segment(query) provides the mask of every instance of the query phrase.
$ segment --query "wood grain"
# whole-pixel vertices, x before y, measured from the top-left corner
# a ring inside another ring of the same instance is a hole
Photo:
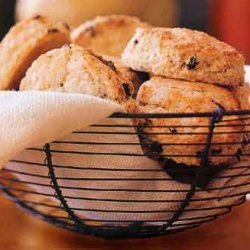
[[[27,250],[63,249],[72,250],[81,249],[102,250],[127,249],[131,250],[135,249],[152,250],[201,250],[216,249],[237,250],[245,250],[250,249],[250,202],[234,209],[232,213],[199,228],[174,235],[156,238],[140,240],[106,240],[78,235],[62,230],[46,224],[28,215],[15,207],[15,205],[0,195],[0,250],[8,249]]]

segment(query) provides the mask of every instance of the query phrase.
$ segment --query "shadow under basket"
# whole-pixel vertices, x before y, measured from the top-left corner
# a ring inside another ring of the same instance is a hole
[[[250,192],[250,163],[248,151],[248,136],[250,124],[250,111],[225,111],[220,109],[210,113],[146,114],[127,114],[117,113],[95,125],[80,131],[75,132],[59,140],[41,147],[30,148],[25,150],[8,163],[0,175],[0,188],[8,198],[15,202],[19,207],[51,224],[77,233],[106,238],[140,238],[165,235],[182,231],[186,229],[197,227],[231,211],[234,206],[241,204],[245,201],[246,194]],[[239,149],[230,155],[223,154],[223,150],[212,151],[215,144],[221,147],[234,147]],[[223,135],[221,141],[215,140],[216,136],[229,134],[236,135],[244,140],[223,141]],[[178,161],[178,158],[199,158],[200,165],[188,165],[184,162]],[[190,136],[191,140],[175,143],[173,137],[180,138],[185,135]],[[182,154],[166,154],[173,146],[181,149]],[[231,159],[217,165],[212,163],[211,158]],[[191,147],[199,148],[199,154],[189,154]],[[163,125],[157,127],[153,121],[161,121]],[[195,143],[197,136],[205,140]],[[151,134],[155,136],[148,140],[144,139]],[[182,122],[185,118],[189,123]],[[155,138],[160,139],[160,145]],[[152,122],[139,122],[148,120]],[[147,127],[154,130],[150,132]],[[161,140],[165,136],[165,141]]]

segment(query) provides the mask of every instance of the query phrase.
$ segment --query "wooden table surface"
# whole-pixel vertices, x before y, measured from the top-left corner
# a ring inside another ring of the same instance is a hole
[[[45,223],[33,218],[17,208],[0,194],[0,250],[51,250],[55,249],[72,250],[86,249],[97,250],[111,250],[116,249],[120,250],[127,249],[131,250],[136,249],[151,250],[179,250],[186,249],[191,250],[195,249],[200,250],[217,249],[224,250],[245,250],[250,249],[250,202],[235,208],[232,213],[199,228],[190,230],[179,234],[169,236],[150,239],[138,240],[105,240],[89,237],[77,235],[46,224]]]

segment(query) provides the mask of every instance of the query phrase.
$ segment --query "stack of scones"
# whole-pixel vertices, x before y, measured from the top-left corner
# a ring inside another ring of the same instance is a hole
[[[45,17],[37,15],[14,26],[2,41],[0,47],[0,88],[4,90],[8,89],[71,92],[93,95],[119,103],[129,112],[150,113],[187,113],[237,111],[248,107],[248,96],[249,90],[244,79],[244,57],[232,47],[202,32],[181,28],[162,28],[154,27],[133,17],[117,15],[98,17],[83,24],[79,27],[71,31],[67,24],[54,22]],[[209,119],[202,117],[185,117],[166,119],[143,119],[133,122],[138,125],[138,130],[143,149],[146,155],[157,161],[162,162],[166,159],[185,166],[200,166],[209,128]],[[214,166],[221,166],[238,161],[247,144],[248,135],[244,133],[245,127],[239,117],[222,118],[221,125],[215,127],[209,154],[209,165]]]

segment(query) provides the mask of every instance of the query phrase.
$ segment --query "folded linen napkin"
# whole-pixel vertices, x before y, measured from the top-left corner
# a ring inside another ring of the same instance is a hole
[[[107,117],[116,112],[123,111],[122,107],[115,103],[92,96],[80,94],[45,92],[36,92],[30,91],[26,92],[6,91],[0,91],[0,119],[1,123],[0,134],[0,170],[7,161],[26,148],[45,144],[68,134],[73,131],[90,125],[96,123],[100,120]]]

